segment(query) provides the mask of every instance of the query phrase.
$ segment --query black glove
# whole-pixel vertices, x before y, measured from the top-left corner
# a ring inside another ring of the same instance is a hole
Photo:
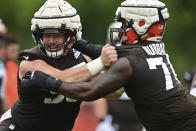
[[[21,82],[22,88],[35,89],[35,90],[37,89],[41,89],[54,91],[56,92],[59,88],[62,82],[60,79],[57,79],[42,72],[38,71],[28,71],[30,72],[26,72],[24,77],[22,78]]]

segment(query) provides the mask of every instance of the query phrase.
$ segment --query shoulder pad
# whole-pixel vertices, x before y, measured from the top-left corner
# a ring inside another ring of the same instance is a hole
[[[38,46],[35,47],[30,49],[24,50],[23,50],[19,53],[18,58],[19,62],[23,61],[21,60],[26,60],[30,61],[38,59],[46,59],[46,57],[40,50]]]

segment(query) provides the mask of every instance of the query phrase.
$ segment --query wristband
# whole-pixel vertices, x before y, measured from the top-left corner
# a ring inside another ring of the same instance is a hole
[[[87,62],[87,67],[91,74],[94,75],[95,75],[101,71],[104,67],[104,66],[101,60],[101,57],[98,57],[98,58],[88,63]]]

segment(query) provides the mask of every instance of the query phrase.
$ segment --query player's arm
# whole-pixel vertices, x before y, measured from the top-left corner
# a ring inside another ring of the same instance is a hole
[[[121,58],[111,65],[111,66],[108,71],[103,74],[100,75],[96,78],[90,82],[86,82],[70,83],[62,83],[58,90],[58,93],[60,93],[66,96],[77,99],[88,101],[95,100],[99,98],[103,97],[108,94],[120,88],[125,85],[132,75],[132,71],[128,60],[127,58]]]
[[[62,71],[49,65],[44,61],[39,59],[39,60],[30,61],[24,60],[21,63],[19,67],[19,71],[20,79],[22,78],[27,71],[32,71],[36,70],[41,71],[54,77],[62,80],[63,81],[67,82],[76,81],[80,81],[87,80],[92,76],[88,69],[86,65],[77,68],[71,69],[69,69]]]
[[[81,100],[88,101],[96,100],[97,99],[103,97],[108,94],[115,91],[124,86],[127,82],[127,81],[131,79],[132,74],[132,70],[130,66],[130,64],[127,58],[121,58],[112,64],[108,71],[100,75],[96,78],[93,80],[89,82],[83,82],[69,83],[63,82],[60,80],[50,76],[42,72],[37,71],[33,72],[30,72],[26,73],[21,82],[22,88],[35,88],[43,90],[50,90],[55,91],[68,97]]]
[[[109,94],[104,97],[105,98],[111,100],[115,100],[120,98],[124,92],[124,88],[121,88],[116,91]],[[83,54],[83,55],[88,62],[92,61],[92,59],[88,56]],[[106,71],[106,69],[105,69],[101,71],[98,75],[91,78],[91,80],[95,78],[101,73],[107,72]]]
[[[27,71],[32,71],[36,70],[41,71],[54,77],[63,80],[61,81],[70,82],[86,81],[88,80],[94,75],[95,75],[105,67],[103,66],[107,66],[111,64],[109,63],[116,61],[117,59],[117,57],[116,52],[114,47],[107,45],[103,47],[103,49],[100,57],[83,66],[71,69],[69,69],[62,71],[53,67],[49,65],[45,62],[44,61],[39,59],[39,60],[30,61],[24,60],[21,63],[19,69],[19,75],[20,79],[22,78]]]
[[[91,43],[85,40],[82,39],[80,40],[75,44],[73,46],[75,49],[88,56],[92,59],[95,59],[99,57],[101,53],[103,47],[102,45],[94,44]]]
[[[124,92],[124,88],[123,87],[119,89],[114,92],[111,93],[106,95],[107,96],[104,96],[105,99],[112,100],[116,100],[120,98],[123,94]],[[104,69],[106,70],[103,70],[99,73],[104,73],[108,70]]]

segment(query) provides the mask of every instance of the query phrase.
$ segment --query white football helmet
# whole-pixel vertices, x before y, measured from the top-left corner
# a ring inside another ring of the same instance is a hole
[[[82,28],[80,20],[80,16],[77,13],[76,9],[72,7],[69,3],[63,0],[47,0],[44,4],[34,15],[34,17],[31,22],[32,23],[31,28],[32,34],[35,41],[39,46],[41,50],[42,51],[50,57],[58,58],[58,57],[63,55],[66,50],[70,49],[75,42],[76,40],[80,40],[81,38],[82,32]],[[67,38],[63,44],[64,48],[59,51],[54,52],[46,50],[43,41],[43,33],[64,33],[66,37]]]
[[[120,8],[119,6],[116,12],[116,17],[117,21],[122,23],[122,27],[123,28],[119,29],[120,33],[121,36],[125,35],[126,37],[121,38],[121,42],[129,43],[136,43],[139,41],[144,40],[160,42],[162,38],[163,32],[164,32],[165,22],[169,17],[168,9],[165,6],[165,4],[157,0],[127,0],[123,2],[122,2]],[[130,34],[127,37],[127,34],[128,30]],[[153,32],[154,35],[150,36]],[[130,40],[129,37],[133,37]]]
[[[5,35],[8,31],[7,27],[5,25],[2,21],[2,19],[0,19],[0,36],[1,36]]]

